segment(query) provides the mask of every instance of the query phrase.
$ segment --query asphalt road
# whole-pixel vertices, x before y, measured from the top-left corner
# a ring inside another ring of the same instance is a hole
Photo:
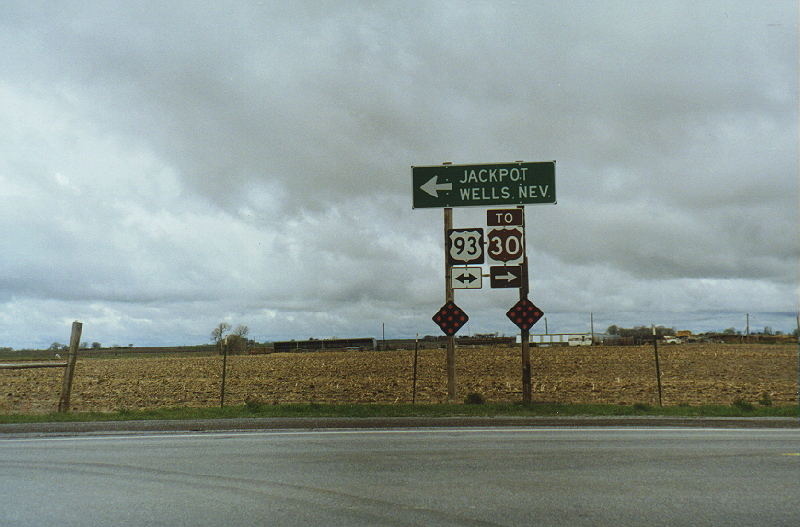
[[[252,432],[155,433],[29,437],[0,436],[0,526],[221,526],[286,525],[290,526],[423,525],[587,525],[800,526],[800,429],[590,428],[513,428],[467,429],[280,430]]]

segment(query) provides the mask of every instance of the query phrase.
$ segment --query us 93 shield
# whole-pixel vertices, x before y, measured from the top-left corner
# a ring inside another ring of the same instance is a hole
[[[483,264],[485,260],[484,251],[484,234],[482,228],[470,228],[466,229],[451,229],[447,231],[447,247],[448,265]]]

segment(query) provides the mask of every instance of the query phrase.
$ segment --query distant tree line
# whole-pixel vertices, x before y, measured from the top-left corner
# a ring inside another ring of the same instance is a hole
[[[652,336],[652,327],[644,326],[637,326],[633,328],[624,328],[614,325],[607,327],[606,334],[624,337],[636,337],[640,338]],[[765,326],[762,331],[751,331],[749,335],[783,335],[782,331],[775,331],[769,326]],[[656,335],[660,336],[671,335],[675,335],[675,329],[671,327],[656,326]],[[723,329],[720,333],[724,335],[743,335],[743,332],[733,327]],[[796,329],[788,334],[795,336],[800,335],[800,330]]]
[[[762,331],[754,330],[750,331],[749,335],[774,335],[779,336],[785,334],[779,330],[773,330],[771,326],[765,326]],[[742,335],[743,332],[732,327],[726,329],[721,333],[728,335]],[[799,331],[796,329],[789,333],[789,335],[798,336]]]
[[[53,342],[48,349],[50,351],[68,351],[69,346],[58,342]],[[93,349],[98,349],[102,348],[101,342],[92,342],[91,347]],[[79,344],[79,349],[89,349],[89,344],[84,341]],[[133,344],[129,344],[129,348],[133,346]],[[112,347],[120,347],[116,345]]]

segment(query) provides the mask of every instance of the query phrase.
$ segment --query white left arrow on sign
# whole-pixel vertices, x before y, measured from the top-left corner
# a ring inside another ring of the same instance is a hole
[[[452,183],[438,183],[438,176],[434,175],[433,177],[424,184],[420,186],[420,189],[435,198],[438,198],[438,191],[452,191]]]

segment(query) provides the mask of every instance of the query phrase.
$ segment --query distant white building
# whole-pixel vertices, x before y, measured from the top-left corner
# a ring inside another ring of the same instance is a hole
[[[589,333],[546,333],[544,334],[529,334],[529,341],[530,343],[540,347],[557,346],[592,346],[592,335]],[[521,336],[517,334],[516,342],[521,344]]]
[[[580,335],[573,335],[568,337],[568,346],[592,346],[592,338],[591,334],[582,334]]]

